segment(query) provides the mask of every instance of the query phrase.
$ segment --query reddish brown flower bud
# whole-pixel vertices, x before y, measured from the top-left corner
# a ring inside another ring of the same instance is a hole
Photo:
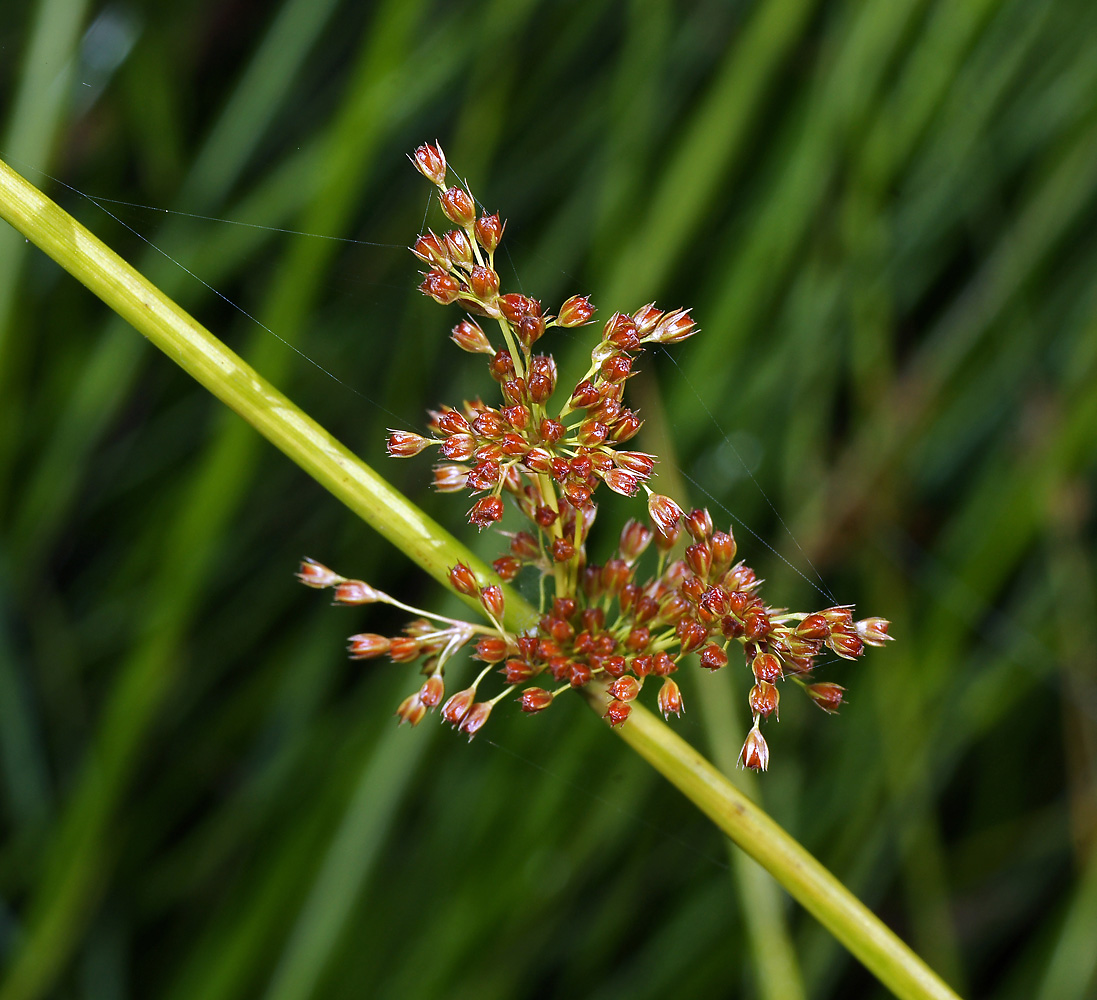
[[[648,547],[654,535],[652,530],[635,519],[629,519],[622,531],[618,547],[625,562],[630,564],[636,561]]]
[[[631,374],[632,358],[626,354],[614,354],[604,360],[601,364],[599,369],[603,377],[610,382],[621,382]]]
[[[777,687],[771,683],[763,681],[753,686],[748,696],[748,701],[753,713],[759,715],[766,716],[777,711],[779,702],[779,693]]]
[[[771,653],[760,653],[754,657],[751,666],[755,677],[759,681],[774,683],[783,676],[783,672],[780,659]]]
[[[452,230],[443,237],[443,245],[450,258],[456,263],[471,265],[475,259],[472,244],[466,233],[461,230]]]
[[[729,602],[728,597],[724,591],[718,587],[710,587],[703,593],[700,603],[703,608],[715,617],[723,618],[729,609]]]
[[[354,606],[372,603],[382,600],[385,596],[382,592],[359,580],[344,580],[336,586],[333,602],[342,605]]]
[[[680,643],[682,652],[690,652],[699,648],[708,636],[708,629],[695,619],[686,617],[681,619],[676,626],[676,635]],[[718,669],[714,666],[709,666],[704,661],[704,654],[702,654],[702,665],[708,666],[709,669]],[[716,649],[723,653],[717,645]],[[724,662],[726,662],[726,654],[724,654]]]
[[[483,266],[476,266],[471,269],[468,281],[471,289],[476,296],[484,300],[489,300],[498,294],[499,286],[499,276],[492,268]]]
[[[543,688],[532,687],[524,690],[521,695],[521,710],[526,713],[536,713],[542,711],[551,705],[554,696]]]
[[[717,573],[723,573],[730,565],[736,553],[736,546],[733,536],[729,533],[718,531],[712,535],[710,543],[713,559],[713,571]]]
[[[500,310],[505,318],[513,325],[517,324],[527,314],[541,315],[540,304],[527,296],[516,293],[509,293],[500,297],[499,304]]]
[[[412,637],[400,636],[390,640],[389,656],[395,662],[410,662],[418,658],[422,652],[419,642]]]
[[[421,174],[436,185],[440,187],[444,186],[446,173],[446,159],[439,143],[431,144],[427,143],[418,147],[410,158]]]
[[[521,318],[515,326],[515,331],[519,340],[527,350],[538,341],[545,331],[545,324],[543,319],[538,315],[527,314]]]
[[[555,361],[550,357],[538,356],[531,360],[527,383],[531,399],[534,403],[542,404],[550,398],[556,387],[557,373]]]
[[[712,535],[713,531],[712,519],[707,510],[701,509],[696,509],[686,516],[683,523],[686,529],[695,541],[705,541]]]
[[[475,575],[471,568],[465,564],[459,563],[449,569],[448,576],[451,586],[459,593],[469,596],[478,596],[480,588]]]
[[[539,505],[535,510],[533,519],[540,527],[547,528],[551,526],[559,516],[557,511],[546,505]]]
[[[633,351],[639,346],[639,335],[635,321],[629,316],[619,313],[615,313],[606,324],[603,330],[603,340],[608,342],[619,350]]]
[[[537,539],[530,533],[523,531],[519,531],[511,538],[510,551],[513,556],[524,561],[536,561],[541,555]]]
[[[418,692],[418,696],[421,703],[428,708],[432,708],[440,704],[444,693],[444,683],[440,674],[432,674],[423,684]]]
[[[891,623],[884,618],[874,617],[857,622],[855,626],[857,634],[866,645],[881,646],[892,639],[888,632]]]
[[[609,704],[603,717],[607,719],[611,726],[615,727],[623,724],[627,719],[631,712],[631,705],[625,702],[618,700],[613,700]]]
[[[588,296],[574,295],[566,300],[561,307],[557,321],[558,326],[567,328],[576,327],[587,324],[594,314],[595,310]]]
[[[755,770],[766,771],[769,763],[769,752],[768,747],[756,723],[748,735],[740,754],[738,763],[743,767]]]
[[[656,308],[652,302],[638,309],[633,315],[633,319],[641,336],[645,335],[652,331],[664,314],[663,311]]]
[[[643,425],[643,421],[632,410],[622,410],[619,416],[610,426],[610,438],[617,443],[624,443],[634,437]]]
[[[657,698],[658,707],[666,719],[671,713],[679,717],[683,710],[682,696],[679,688],[675,681],[668,677],[664,681]]]
[[[648,509],[649,515],[658,529],[665,537],[669,537],[672,532],[677,533],[679,520],[683,515],[682,509],[677,503],[667,496],[652,493],[648,497]]]
[[[436,490],[443,493],[457,492],[466,488],[469,472],[468,466],[450,464],[441,464],[434,467],[433,474],[433,485]]]
[[[712,555],[709,546],[701,541],[687,547],[685,551],[685,558],[690,567],[696,575],[702,579],[707,579],[712,563]]]
[[[484,725],[490,715],[493,705],[489,702],[474,703],[460,722],[459,731],[467,734],[470,741]]]
[[[586,662],[572,661],[569,667],[568,680],[572,687],[581,687],[590,682],[592,676],[592,672],[590,667]]]
[[[625,640],[625,647],[634,652],[638,652],[646,648],[650,641],[650,630],[646,627],[642,626],[638,626],[631,629]]]
[[[508,647],[505,640],[497,636],[484,636],[477,642],[475,657],[487,663],[498,663],[505,659],[508,652]]]
[[[607,486],[617,494],[633,497],[639,488],[641,480],[638,476],[620,469],[610,469],[604,473],[602,477]]]
[[[427,273],[419,287],[424,294],[443,305],[448,305],[455,301],[460,293],[461,287],[457,281],[441,271],[435,270]]]
[[[462,188],[454,186],[440,193],[439,200],[444,213],[452,222],[465,228],[470,227],[475,219],[475,205],[470,195]]]
[[[348,637],[348,650],[351,659],[371,659],[389,652],[391,645],[391,640],[383,636],[370,633],[364,633]]]
[[[608,435],[608,429],[606,425],[594,419],[589,419],[581,424],[578,429],[578,436],[582,445],[589,447],[594,447],[605,441]]]
[[[671,344],[680,342],[696,332],[696,324],[689,315],[689,310],[679,309],[665,315],[650,333],[645,336],[644,340],[652,343]]]
[[[542,440],[546,443],[550,445],[554,444],[560,440],[566,432],[565,426],[559,421],[547,417],[541,420],[539,427],[539,432]]]
[[[854,659],[860,657],[864,650],[864,642],[855,631],[839,631],[833,632],[825,643],[838,655],[847,659]]]
[[[499,462],[487,460],[479,463],[469,474],[467,478],[467,487],[474,491],[479,491],[491,489],[498,483],[501,472]]]
[[[480,594],[480,602],[489,615],[497,619],[503,616],[504,610],[504,597],[502,589],[497,585],[492,584],[483,589]]]
[[[845,606],[837,606],[826,609],[819,613],[831,626],[832,630],[836,628],[840,629],[853,627],[852,611],[851,607]]]
[[[609,692],[613,697],[625,702],[633,701],[638,695],[641,689],[641,681],[635,677],[626,675],[619,678],[612,683],[609,687]]]
[[[807,616],[797,625],[795,631],[796,635],[808,639],[827,639],[830,634],[830,624],[821,614],[815,613]]]
[[[489,372],[494,380],[501,383],[509,380],[513,375],[515,370],[513,360],[508,350],[499,350],[493,357],[489,365]]]
[[[652,474],[655,461],[655,456],[640,452],[624,451],[614,452],[614,461],[617,466],[644,479],[649,478]]]
[[[821,708],[829,714],[834,714],[842,703],[845,689],[840,685],[830,682],[821,682],[805,686],[805,690],[809,697]]]
[[[493,561],[492,566],[499,577],[505,582],[511,582],[516,578],[522,567],[521,561],[513,556],[502,556]]]
[[[426,714],[427,708],[423,703],[418,692],[403,699],[395,714],[399,717],[399,724],[406,722],[413,726],[417,725]]]
[[[652,671],[655,675],[665,677],[677,670],[677,665],[674,659],[665,651],[660,651],[654,654],[652,664]]]
[[[302,560],[295,577],[302,583],[312,588],[321,589],[337,585],[345,579],[315,560],[307,557]]]
[[[517,377],[503,382],[502,391],[505,402],[509,405],[516,405],[524,402],[526,395],[526,384],[524,378]]]
[[[747,638],[754,640],[763,638],[769,632],[770,624],[768,616],[762,608],[748,610],[743,619],[744,632]]]
[[[478,241],[489,254],[494,253],[500,242],[505,229],[505,223],[500,220],[498,213],[486,216],[482,216],[475,221],[475,234]]]
[[[700,652],[700,663],[702,667],[714,671],[719,669],[726,665],[728,661],[727,653],[718,645],[714,643],[710,643]]]
[[[545,449],[538,446],[527,451],[522,461],[525,468],[534,473],[551,473],[551,469],[552,455]]]
[[[475,696],[475,689],[465,689],[454,694],[446,701],[441,710],[441,715],[444,720],[455,726],[459,725],[471,709]]]
[[[567,500],[573,507],[580,508],[584,508],[589,504],[592,493],[591,487],[585,483],[581,483],[570,481],[564,485],[564,493]]]
[[[575,549],[573,543],[569,540],[564,538],[560,538],[553,541],[551,548],[553,558],[555,562],[565,562],[570,560],[575,554]]]
[[[596,405],[601,402],[602,396],[592,382],[585,380],[577,384],[571,395],[569,403],[572,408],[588,408]]]
[[[431,231],[418,237],[415,243],[411,249],[413,253],[422,260],[444,270],[450,266],[451,262],[450,255],[443,241]]]
[[[480,353],[494,355],[494,350],[483,330],[473,321],[466,319],[457,324],[451,332],[451,339],[463,350],[470,353]]]
[[[520,404],[504,406],[501,411],[503,416],[512,427],[519,431],[523,431],[529,426],[530,418],[530,411],[526,406]]]
[[[504,508],[502,501],[498,497],[489,496],[478,500],[468,512],[468,520],[481,531],[491,524],[500,520],[503,516]]]
[[[469,434],[453,434],[442,441],[440,449],[444,457],[452,461],[459,462],[464,461],[471,457],[476,445],[475,438]]]
[[[428,444],[432,443],[429,439],[415,433],[391,429],[386,444],[387,452],[390,457],[406,458],[416,455],[422,451]]]

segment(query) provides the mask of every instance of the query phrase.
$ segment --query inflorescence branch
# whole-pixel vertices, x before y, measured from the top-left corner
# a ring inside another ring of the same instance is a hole
[[[458,304],[470,314],[453,328],[450,338],[464,351],[487,356],[490,376],[500,385],[501,403],[492,407],[479,398],[430,412],[427,436],[393,429],[386,444],[390,457],[406,458],[437,447],[433,486],[442,493],[467,490],[477,497],[467,517],[480,531],[502,519],[507,496],[528,521],[527,530],[502,532],[510,544],[492,566],[504,582],[528,568],[541,575],[541,608],[537,625],[517,635],[503,628],[504,593],[460,563],[449,571],[450,582],[459,593],[478,599],[491,626],[468,623],[409,607],[363,582],[344,578],[311,559],[304,560],[297,577],[310,587],[334,588],[336,604],[388,603],[418,616],[396,638],[364,633],[349,638],[350,657],[363,660],[387,654],[394,662],[421,662],[425,681],[399,705],[397,716],[414,725],[439,704],[442,717],[472,738],[500,700],[516,690],[523,712],[540,713],[565,691],[595,682],[605,683],[612,698],[605,715],[612,726],[624,724],[645,683],[658,685],[657,703],[664,716],[683,712],[682,696],[673,676],[688,654],[697,654],[701,667],[716,671],[729,663],[729,649],[738,644],[755,679],[747,697],[754,722],[740,754],[741,766],[766,771],[770,752],[760,729],[762,720],[778,714],[780,681],[792,679],[823,710],[833,713],[843,700],[843,686],[813,679],[817,658],[825,649],[850,660],[887,641],[889,622],[878,617],[855,621],[848,605],[799,614],[768,606],[757,593],[761,582],[749,566],[737,561],[733,533],[715,529],[708,510],[684,511],[674,500],[649,490],[656,456],[624,448],[643,423],[622,401],[636,358],[647,344],[677,344],[697,331],[688,309],[664,311],[649,303],[631,314],[615,313],[604,325],[587,373],[553,412],[558,370],[552,355],[532,353],[548,329],[585,326],[595,313],[587,295],[568,297],[555,316],[525,294],[502,293],[493,259],[506,227],[497,214],[479,216],[468,186],[447,186],[448,167],[440,145],[424,144],[410,157],[418,170],[438,188],[442,211],[455,228],[441,236],[429,231],[418,238],[411,250],[428,268],[419,289],[442,305]],[[601,486],[627,497],[647,495],[647,518],[625,523],[615,553],[601,565],[587,561],[586,542],[598,510],[593,497]],[[445,670],[457,652],[474,643],[472,657],[485,665],[471,684],[445,699]],[[507,686],[488,700],[477,700],[478,688],[494,668],[501,672]],[[504,343],[494,345],[475,317],[494,319]],[[656,555],[652,571],[640,570],[652,542]],[[682,559],[671,557],[684,530]]]

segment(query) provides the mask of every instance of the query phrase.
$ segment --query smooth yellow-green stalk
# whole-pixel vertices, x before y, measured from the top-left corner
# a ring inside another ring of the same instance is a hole
[[[5,164],[0,161],[0,216],[43,250],[310,475],[434,577],[445,583],[449,567],[462,560],[484,576],[491,572],[458,541],[418,509],[186,313],[64,211]],[[694,802],[717,826],[764,867],[895,995],[907,1000],[956,1000],[956,995],[818,861],[665,724],[637,705],[618,731],[622,739]],[[507,591],[507,625],[514,630],[527,626],[535,611],[513,591]],[[594,688],[585,691],[589,702],[601,714],[608,700],[604,691]]]

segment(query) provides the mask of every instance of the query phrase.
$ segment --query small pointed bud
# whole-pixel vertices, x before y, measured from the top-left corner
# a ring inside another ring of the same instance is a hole
[[[758,681],[763,681],[773,684],[783,676],[783,672],[780,659],[772,653],[759,653],[754,658],[751,665],[754,675]]]
[[[444,236],[442,242],[445,250],[451,260],[455,263],[470,265],[474,262],[475,258],[472,244],[465,232],[461,230],[452,230]]]
[[[552,456],[545,448],[535,447],[526,452],[524,459],[522,464],[530,471],[534,473],[551,473],[551,464]]]
[[[567,678],[572,687],[581,687],[590,682],[592,676],[592,672],[590,667],[587,663],[573,660],[570,664]]]
[[[439,200],[444,213],[454,223],[465,228],[471,226],[475,219],[475,205],[470,195],[462,188],[454,186],[440,193]]]
[[[714,643],[710,643],[701,650],[700,657],[701,666],[707,669],[714,671],[720,669],[727,664],[728,660],[727,654],[722,647]]]
[[[449,251],[446,247],[444,241],[431,231],[418,237],[411,249],[415,256],[427,263],[443,270],[448,269],[452,263]]]
[[[440,187],[444,186],[447,166],[444,152],[437,142],[433,144],[426,143],[418,147],[411,157],[412,161],[421,174],[433,183]]]
[[[504,612],[505,604],[503,592],[500,586],[492,584],[486,587],[480,592],[480,599],[481,603],[489,615],[497,619],[501,618]]]
[[[473,704],[475,693],[475,689],[465,689],[454,694],[446,701],[441,710],[441,717],[453,726],[459,725],[468,713]]]
[[[653,531],[645,525],[631,518],[626,524],[620,536],[619,548],[623,559],[629,564],[636,561],[648,547],[654,535]]]
[[[422,648],[417,640],[408,636],[399,636],[390,640],[389,655],[393,662],[412,662],[422,654]]]
[[[795,634],[806,639],[827,639],[830,634],[830,624],[822,614],[817,613],[806,616],[796,627]]]
[[[472,291],[479,299],[490,300],[498,294],[499,286],[499,276],[494,269],[483,266],[475,266],[470,273],[469,284]]]
[[[476,647],[475,658],[487,663],[498,663],[505,659],[508,654],[508,647],[506,641],[498,636],[485,636],[479,640]]]
[[[418,693],[419,701],[429,709],[435,707],[440,704],[444,695],[444,682],[440,674],[432,674],[423,684]]]
[[[541,314],[540,304],[527,296],[516,293],[509,293],[502,296],[499,301],[499,308],[503,315],[512,325],[516,325],[523,317],[530,314],[540,316]]]
[[[595,447],[605,441],[608,435],[608,427],[596,419],[588,419],[579,426],[577,433],[581,444],[587,447]]]
[[[390,457],[401,458],[411,457],[420,453],[427,445],[433,442],[429,439],[413,432],[390,429],[386,444],[387,453]]]
[[[613,460],[618,467],[630,472],[644,479],[650,478],[654,468],[655,456],[640,452],[619,451],[614,454]]]
[[[450,304],[456,300],[461,291],[461,286],[456,280],[441,271],[434,270],[428,272],[420,286],[420,291],[437,302],[444,305]]]
[[[545,321],[539,316],[528,314],[521,318],[515,326],[515,331],[519,340],[525,349],[529,350],[540,338],[545,333]]]
[[[769,751],[768,746],[756,723],[749,733],[739,756],[739,764],[743,767],[764,772],[768,769],[769,757]]]
[[[632,318],[637,328],[639,334],[644,337],[654,329],[664,314],[663,311],[656,308],[653,303],[649,303],[633,314]]]
[[[805,691],[812,700],[817,705],[829,714],[835,714],[844,697],[844,687],[831,682],[820,682],[805,686]]]
[[[623,724],[631,713],[631,704],[617,700],[613,700],[609,704],[603,717],[607,719],[612,727],[616,727]]]
[[[508,684],[520,684],[534,675],[535,670],[527,661],[520,659],[509,659],[502,670],[502,672]]]
[[[892,639],[888,632],[891,623],[884,618],[874,617],[857,622],[855,626],[857,634],[866,645],[881,646]]]
[[[635,495],[640,485],[640,478],[632,473],[619,469],[614,468],[606,471],[601,478],[610,489],[618,494],[631,497]]]
[[[662,534],[667,537],[678,530],[679,521],[683,514],[682,508],[673,500],[666,496],[652,493],[648,497],[648,509],[650,517]]]
[[[454,462],[462,462],[472,457],[476,444],[474,436],[470,434],[452,434],[441,442],[440,450],[445,458]]]
[[[299,582],[316,589],[322,589],[340,584],[345,579],[312,558],[305,557],[301,562],[298,571],[295,575]]]
[[[678,343],[686,339],[696,332],[696,324],[689,315],[689,311],[680,309],[667,314],[662,318],[651,332],[644,337],[645,342],[667,344]]]
[[[542,441],[550,445],[554,444],[560,440],[566,432],[565,426],[559,421],[549,418],[543,418],[539,426],[539,431]]]
[[[602,396],[592,382],[585,380],[577,384],[570,397],[569,404],[572,408],[590,408],[601,402]]]
[[[495,352],[483,330],[473,321],[466,319],[457,324],[451,332],[451,339],[463,350],[470,353],[481,353],[493,356]]]
[[[601,364],[599,370],[603,377],[612,384],[624,381],[631,373],[632,357],[626,354],[618,353],[606,358]]]
[[[712,555],[711,550],[705,542],[698,542],[687,547],[685,551],[685,558],[692,571],[702,580],[707,579],[712,565]]]
[[[515,370],[513,360],[511,356],[507,350],[499,350],[493,357],[489,365],[489,372],[494,380],[501,383],[505,382],[512,378]]]
[[[500,557],[493,561],[492,566],[499,577],[505,582],[512,582],[518,575],[522,567],[521,561],[515,557],[510,555],[506,555]]]
[[[642,685],[641,681],[631,675],[625,675],[614,681],[609,687],[609,693],[615,698],[624,702],[631,702],[639,695]]]
[[[603,330],[603,340],[619,350],[635,351],[641,342],[635,321],[630,316],[616,312],[606,324]]]
[[[632,410],[622,410],[620,414],[610,425],[610,438],[617,443],[624,443],[632,439],[639,431],[643,425],[643,421]]]
[[[449,569],[448,576],[450,583],[457,592],[467,596],[478,597],[480,588],[475,575],[471,568],[465,564],[459,563]]]
[[[466,483],[468,488],[473,491],[480,491],[492,489],[500,481],[501,469],[498,461],[486,460],[477,464],[468,475]]]
[[[486,251],[490,254],[494,253],[502,238],[505,228],[505,222],[501,221],[497,214],[482,216],[475,221],[475,235],[477,240]]]
[[[753,686],[747,698],[753,714],[768,717],[769,714],[777,712],[779,701],[779,693],[777,687],[769,682],[761,681]]]
[[[832,629],[853,628],[852,608],[848,606],[837,606],[826,609],[819,613],[830,625]]]
[[[847,659],[855,659],[861,656],[864,651],[865,643],[852,627],[850,630],[833,631],[825,643],[838,655]]]
[[[434,467],[433,474],[433,486],[438,492],[445,493],[457,492],[466,488],[470,471],[467,466],[455,464],[441,464]]]
[[[736,543],[731,533],[717,531],[712,534],[710,542],[713,559],[713,570],[716,574],[725,572],[733,560],[736,553]]]
[[[713,534],[713,523],[708,511],[704,509],[696,509],[684,518],[684,526],[694,540],[699,542],[707,540]]]
[[[427,706],[422,703],[419,693],[417,692],[403,700],[395,713],[399,719],[399,724],[408,723],[413,727],[419,723],[426,714]]]
[[[671,713],[679,717],[683,710],[682,696],[679,687],[673,679],[667,677],[664,681],[657,698],[658,707],[666,719]]]
[[[381,635],[369,633],[363,633],[348,637],[348,651],[351,659],[371,659],[389,652],[391,645],[391,640]]]
[[[386,595],[382,592],[359,580],[345,580],[336,586],[333,602],[340,605],[354,606],[373,603],[384,599]]]
[[[468,514],[469,521],[481,531],[493,523],[502,519],[504,508],[503,502],[496,496],[488,496],[477,501],[470,510]]]
[[[763,608],[756,608],[749,611],[745,614],[743,619],[744,631],[747,638],[753,640],[761,639],[767,635],[771,626],[768,616]]]
[[[481,702],[473,705],[461,721],[459,730],[468,735],[470,741],[487,721],[493,706],[491,702]]]
[[[552,557],[554,561],[560,563],[569,561],[575,554],[574,544],[568,539],[564,538],[554,539],[551,548]]]
[[[520,697],[522,711],[531,714],[542,711],[551,705],[554,696],[549,692],[539,687],[532,687],[524,690]]]
[[[561,307],[557,321],[558,326],[569,328],[576,327],[588,324],[596,311],[586,295],[574,295],[566,300]]]

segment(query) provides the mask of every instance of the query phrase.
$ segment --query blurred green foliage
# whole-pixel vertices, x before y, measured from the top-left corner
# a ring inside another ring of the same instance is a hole
[[[427,188],[403,155],[436,136],[485,204],[509,217],[507,283],[553,303],[589,291],[604,314],[649,302],[692,305],[703,332],[633,386],[651,416],[648,444],[674,449],[664,469],[735,531],[774,601],[816,606],[813,565],[836,598],[892,619],[898,643],[829,674],[850,688],[850,705],[837,720],[790,696],[771,734],[772,770],[757,788],[768,809],[963,992],[1060,1000],[1093,996],[1097,896],[1097,631],[1093,499],[1097,446],[1097,6],[1084,0],[483,2],[286,0],[282,4],[46,0],[0,8],[0,151],[433,514],[460,531],[462,503],[427,495],[428,462],[385,463],[384,428],[419,426],[424,407],[491,390],[480,363],[447,345],[450,317],[419,295],[407,243],[422,226]],[[532,720],[501,709],[472,746],[433,723],[398,731],[390,715],[415,682],[400,665],[345,663],[342,636],[396,626],[382,611],[333,609],[291,580],[304,553],[413,601],[443,603],[443,594],[11,230],[0,231],[0,811],[0,944],[9,971],[0,997],[184,998],[756,996],[766,944],[750,937],[756,914],[715,832],[575,701]],[[878,996],[881,989],[807,917],[788,908],[793,944],[808,997]],[[730,670],[688,684],[684,735],[725,758],[745,715],[746,677]],[[585,353],[581,331],[548,344],[576,375]]]

